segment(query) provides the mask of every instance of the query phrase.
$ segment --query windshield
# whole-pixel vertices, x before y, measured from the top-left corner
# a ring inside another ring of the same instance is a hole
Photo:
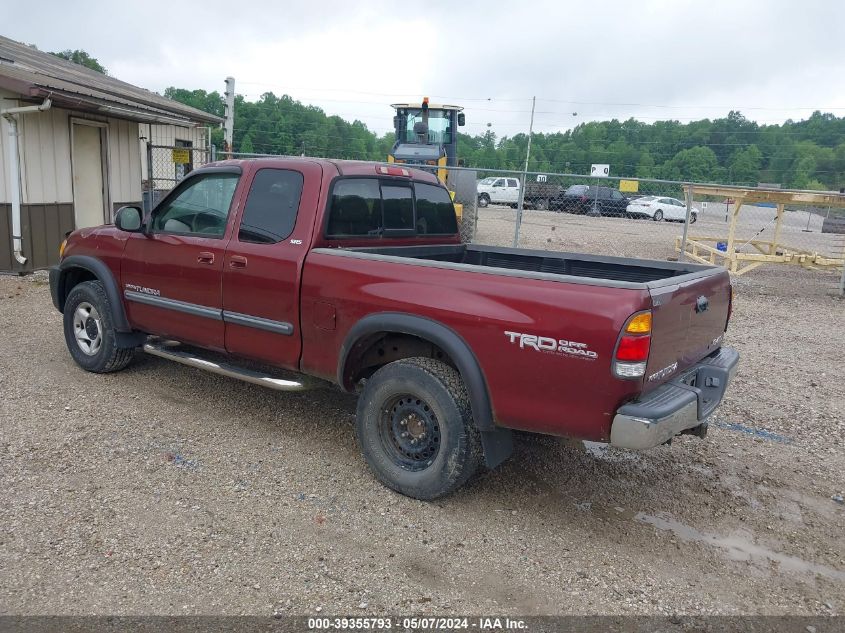
[[[494,177],[488,177],[479,181],[480,186],[481,185],[490,185],[497,179]]]
[[[644,196],[637,199],[636,198],[636,202],[649,202],[654,200],[657,198],[654,196]]]
[[[448,111],[436,109],[429,109],[427,112],[428,134],[425,143],[438,144],[447,144],[451,143],[451,124]],[[424,113],[422,109],[407,109],[405,112],[407,119],[405,130],[405,137],[402,142],[413,143],[417,143],[421,140],[414,132],[414,126],[418,123],[423,122],[425,117]]]
[[[566,190],[566,194],[571,195],[581,195],[587,192],[589,187],[585,185],[572,185]]]

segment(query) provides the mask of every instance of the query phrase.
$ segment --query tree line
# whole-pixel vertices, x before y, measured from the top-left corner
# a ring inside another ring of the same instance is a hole
[[[747,118],[733,110],[726,117],[685,123],[671,120],[646,123],[632,119],[582,123],[564,132],[533,134],[529,171],[587,174],[592,163],[610,163],[612,176],[755,185],[762,182],[803,189],[836,190],[845,185],[845,118],[817,111],[805,120],[788,120],[781,124],[760,124]],[[379,137],[363,123],[328,115],[320,108],[302,103],[286,95],[278,97],[269,91],[253,102],[236,96],[233,147],[236,152],[318,156],[346,159],[385,160],[394,140],[392,132]],[[480,135],[458,134],[458,157],[464,165],[484,170],[523,169],[528,134],[498,137],[491,129]],[[224,101],[221,93],[168,87],[164,96],[223,117]],[[222,147],[222,130],[213,130],[212,141]]]

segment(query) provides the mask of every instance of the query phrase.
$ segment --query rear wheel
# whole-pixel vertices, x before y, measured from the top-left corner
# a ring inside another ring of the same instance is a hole
[[[696,222],[697,220],[697,214],[694,213],[690,215],[690,222],[691,224]]]
[[[88,281],[79,284],[72,289],[65,303],[63,318],[64,333],[68,349],[75,362],[85,370],[96,373],[107,373],[121,370],[126,367],[133,358],[134,349],[118,348],[116,340],[116,333],[113,326],[111,307],[103,285],[98,281]]]
[[[482,466],[483,456],[479,433],[473,421],[467,392],[458,371],[443,363],[429,358],[411,358],[392,362],[378,370],[366,383],[357,407],[356,432],[361,451],[374,474],[384,485],[405,495],[422,500],[430,500],[449,494],[465,483]]]
[[[480,208],[484,208],[488,206],[490,204],[490,200],[489,195],[485,194],[481,194],[478,198],[478,205]]]
[[[664,216],[662,210],[657,210],[654,215],[653,218],[654,221],[658,222],[662,221]]]
[[[535,208],[538,210],[548,210],[549,206],[549,204],[548,200],[541,198],[536,201]]]

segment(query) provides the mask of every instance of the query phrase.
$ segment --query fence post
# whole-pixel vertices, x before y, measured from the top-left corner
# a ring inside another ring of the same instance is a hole
[[[155,180],[153,170],[153,149],[151,140],[147,142],[147,164],[148,186],[148,198],[147,209],[143,210],[148,213],[151,212],[154,206],[154,184]]]
[[[840,296],[845,297],[845,243],[843,246],[842,258],[843,256],[843,266],[839,286],[839,290]]]
[[[518,247],[521,223],[522,219],[528,166],[529,162],[533,129],[534,114],[536,102],[536,97],[533,97],[530,123],[528,136],[526,157],[520,185],[520,189],[518,197],[516,223],[513,244],[514,249]]]
[[[685,261],[685,250],[687,241],[691,215],[693,194],[692,189],[692,185],[688,184],[686,188],[686,214],[681,245],[681,249],[679,254],[678,261]]]

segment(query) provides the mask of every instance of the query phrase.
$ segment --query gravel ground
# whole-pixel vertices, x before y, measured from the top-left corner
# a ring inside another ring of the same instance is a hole
[[[104,377],[78,370],[64,347],[60,315],[53,310],[43,276],[0,279],[0,420],[0,614],[153,614],[391,613],[488,614],[839,614],[845,611],[845,506],[832,497],[844,494],[845,336],[845,303],[830,295],[831,275],[772,268],[741,277],[728,342],[743,353],[742,367],[705,441],[686,436],[667,446],[639,454],[541,436],[521,436],[512,460],[449,498],[430,504],[404,498],[379,486],[366,468],[353,438],[354,398],[331,390],[284,394],[214,376],[140,354],[126,371]],[[536,246],[574,248],[586,238],[551,214],[528,214],[524,242]],[[639,243],[654,242],[652,257],[671,256],[649,223],[615,223],[619,231],[643,230]],[[502,244],[509,224],[486,211],[478,238]]]

